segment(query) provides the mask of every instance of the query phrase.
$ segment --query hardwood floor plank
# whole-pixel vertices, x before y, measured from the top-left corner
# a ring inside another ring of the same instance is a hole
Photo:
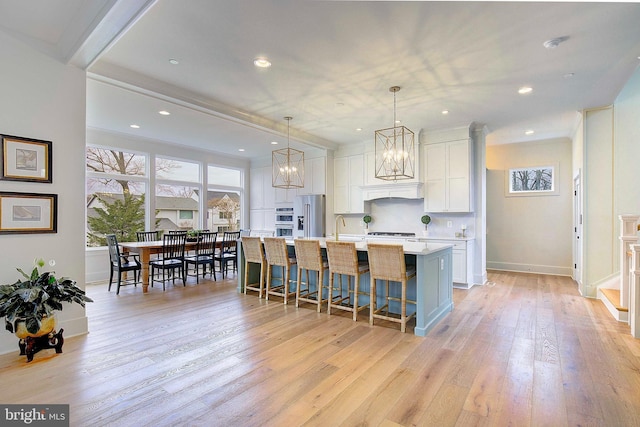
[[[7,403],[69,403],[72,426],[272,426],[323,425],[437,426],[640,425],[640,341],[629,336],[629,326],[612,319],[601,302],[579,296],[575,282],[566,277],[491,271],[488,285],[453,291],[455,308],[424,338],[398,332],[397,325],[381,323],[371,327],[363,316],[355,323],[347,315],[318,313],[310,306],[301,308],[237,293],[235,278],[198,283],[191,277],[186,287],[169,285],[164,293],[157,285],[144,295],[139,288],[125,287],[117,297],[103,285],[89,285],[86,292],[96,301],[87,306],[90,334],[66,339],[63,354],[42,350],[30,364],[17,351],[0,356],[0,401]]]

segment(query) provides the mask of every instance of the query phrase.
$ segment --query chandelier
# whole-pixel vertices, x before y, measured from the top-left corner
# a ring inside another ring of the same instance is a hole
[[[304,152],[289,147],[290,129],[290,122],[293,118],[288,116],[283,118],[287,121],[287,149],[274,150],[272,153],[272,187],[287,189],[294,188],[304,188]]]
[[[404,126],[396,126],[396,93],[400,90],[400,86],[394,86],[388,89],[394,94],[394,126],[390,128],[375,130],[375,178],[386,180],[393,180],[410,179],[414,178],[415,153],[414,146],[414,133]]]

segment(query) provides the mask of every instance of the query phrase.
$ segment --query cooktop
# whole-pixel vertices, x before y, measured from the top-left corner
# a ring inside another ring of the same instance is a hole
[[[376,231],[372,231],[368,233],[368,235],[375,236],[387,236],[406,237],[415,237],[415,233],[403,232],[392,232]]]

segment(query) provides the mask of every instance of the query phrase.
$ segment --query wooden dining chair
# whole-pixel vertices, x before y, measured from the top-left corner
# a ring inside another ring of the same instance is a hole
[[[357,321],[357,316],[358,312],[368,308],[370,304],[364,305],[360,305],[359,300],[359,295],[368,293],[360,291],[360,277],[369,272],[369,266],[367,262],[358,260],[357,250],[354,242],[332,241],[327,239],[326,246],[330,274],[329,285],[328,308],[327,312],[330,316],[332,308],[353,312],[353,321]],[[346,276],[346,287],[343,283],[343,276]],[[334,278],[337,274],[338,280],[336,286]]]
[[[207,264],[210,268],[210,275],[216,280],[214,264],[215,249],[216,249],[217,232],[199,232],[197,235],[197,241],[194,254],[184,257],[186,275],[189,275],[189,266],[194,264],[194,275],[196,278],[196,283],[199,283],[199,267],[203,266],[202,276],[205,277],[207,268]]]
[[[231,263],[233,267],[233,272],[237,271],[237,242],[240,237],[240,232],[231,232],[225,231],[223,234],[223,238],[221,247],[214,257],[219,264],[219,268],[223,278],[225,277],[228,270],[229,263]]]
[[[170,233],[163,236],[162,256],[149,262],[151,269],[151,284],[153,288],[153,282],[162,281],[164,291],[166,280],[170,278],[175,286],[176,270],[181,276],[183,281],[183,285],[186,286],[186,279],[184,263],[184,255],[186,239],[186,233]],[[162,270],[162,280],[155,279],[154,274],[156,269]],[[171,275],[167,278],[166,272],[171,271]]]
[[[114,272],[117,274],[117,284],[116,295],[118,295],[121,286],[133,284],[135,286],[140,282],[141,268],[141,264],[137,255],[135,254],[129,254],[125,255],[121,254],[117,239],[115,234],[110,234],[106,236],[110,259],[110,275],[108,291],[110,291],[112,285]],[[128,279],[122,280],[122,276],[128,272],[133,272],[133,280]]]
[[[136,232],[136,237],[138,242],[156,241],[160,240],[159,233],[158,231],[139,231],[141,232]]]
[[[416,306],[416,301],[407,300],[407,287],[408,281],[416,276],[416,269],[414,265],[406,266],[403,245],[367,243],[367,247],[370,270],[371,284],[370,325],[374,324],[374,319],[381,319],[401,324],[401,332],[406,332],[406,324],[416,313],[415,309],[411,314],[407,315],[407,303]],[[381,297],[383,304],[378,307],[377,300],[377,281],[383,281],[386,285]],[[390,289],[390,283],[396,283],[400,285],[400,292],[392,296]],[[399,313],[390,311],[390,305],[392,301],[399,302]]]
[[[324,287],[324,272],[328,269],[328,265],[327,261],[323,259],[319,240],[299,239],[294,240],[297,264],[296,306],[298,308],[301,301],[311,303],[317,305],[317,312],[320,312],[322,306],[328,299],[322,295],[328,295],[329,292],[323,292]],[[310,271],[315,272],[315,287],[310,278]],[[306,279],[303,282],[303,273]]]

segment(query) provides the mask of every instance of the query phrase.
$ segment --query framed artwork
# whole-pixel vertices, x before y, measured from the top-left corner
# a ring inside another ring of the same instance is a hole
[[[19,233],[57,233],[57,194],[16,193],[14,192],[0,192],[0,234]]]
[[[0,135],[1,139],[2,172],[0,179],[7,180],[48,183],[52,183],[52,142],[7,135]]]

